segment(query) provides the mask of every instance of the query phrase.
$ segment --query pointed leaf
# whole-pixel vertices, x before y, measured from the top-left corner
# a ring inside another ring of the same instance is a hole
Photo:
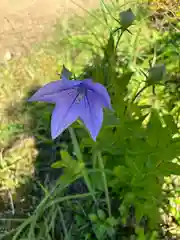
[[[166,162],[162,163],[159,167],[159,170],[162,174],[167,175],[167,176],[172,174],[173,175],[180,175],[180,165],[176,163],[170,162]]]
[[[166,122],[168,129],[172,132],[170,133],[174,134],[178,132],[178,128],[175,122],[174,121],[173,116],[169,114],[165,115],[163,117],[165,121],[165,124]]]

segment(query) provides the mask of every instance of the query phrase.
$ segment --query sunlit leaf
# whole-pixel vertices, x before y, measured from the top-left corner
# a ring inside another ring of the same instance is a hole
[[[172,134],[174,134],[178,132],[178,130],[177,126],[174,121],[173,116],[169,114],[167,114],[163,116],[164,119],[166,124],[167,124],[168,129],[170,130]]]
[[[172,162],[162,162],[164,163],[160,164],[159,168],[158,168],[165,176],[173,174],[171,175],[180,175],[180,165]]]

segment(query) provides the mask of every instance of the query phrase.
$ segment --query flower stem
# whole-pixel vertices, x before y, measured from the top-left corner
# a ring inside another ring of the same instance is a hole
[[[110,218],[112,214],[111,213],[111,206],[110,201],[108,188],[106,175],[104,169],[104,165],[102,157],[100,152],[99,151],[98,156],[99,164],[100,168],[102,171],[102,175],[104,186],[106,200],[108,211],[109,216]]]
[[[65,239],[68,239],[68,231],[66,227],[66,225],[62,211],[60,206],[58,206],[59,213],[61,221],[62,226],[64,233]]]
[[[132,103],[137,99],[137,97],[149,86],[146,85],[138,91],[134,97],[133,96]]]
[[[118,37],[115,48],[115,52],[117,50],[119,42],[122,36],[124,31],[122,29],[121,31],[118,35]]]
[[[81,153],[80,147],[78,142],[76,136],[74,129],[71,127],[68,128],[68,129],[71,136],[72,141],[75,153],[77,158],[80,162],[84,163],[83,161],[83,157]],[[92,187],[91,182],[89,178],[88,171],[87,172],[86,168],[85,166],[82,170],[82,174],[84,178],[86,184],[89,191],[92,195],[94,201],[96,202],[96,200],[93,188]]]
[[[74,129],[71,127],[68,128],[68,129],[71,136],[72,141],[74,149],[76,156],[79,161],[82,161],[83,159],[79,145],[79,143],[78,143]]]

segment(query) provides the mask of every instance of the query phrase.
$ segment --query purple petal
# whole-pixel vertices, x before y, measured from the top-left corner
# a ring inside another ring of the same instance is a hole
[[[95,83],[90,79],[85,79],[83,82],[84,85],[89,89],[90,89],[95,92],[99,95],[100,99],[102,105],[107,108],[112,109],[110,96],[109,95],[107,90],[103,85],[99,83]]]
[[[38,101],[54,103],[56,98],[57,98],[57,96],[62,89],[63,87],[63,83],[59,80],[52,82],[47,84],[38,90],[28,101]]]
[[[63,91],[63,92],[60,96],[58,101],[54,109],[51,120],[51,134],[53,139],[54,139],[59,135],[70,125],[75,121],[76,121],[79,116],[79,105],[77,102],[76,104],[77,92],[75,89],[69,89],[65,91]]]
[[[85,96],[80,104],[81,106],[80,118],[83,122],[89,131],[91,135],[93,140],[96,141],[96,138],[99,132],[102,125],[103,119],[103,114],[102,105],[97,94],[91,91],[88,91],[86,95],[86,98]]]
[[[74,87],[75,86],[79,85],[82,81],[71,81],[66,79],[65,81],[59,80],[52,82],[49,83],[44,86],[37,91],[28,101],[32,102],[35,101],[47,102],[51,103],[55,103],[58,101],[59,97],[59,96],[63,91]]]

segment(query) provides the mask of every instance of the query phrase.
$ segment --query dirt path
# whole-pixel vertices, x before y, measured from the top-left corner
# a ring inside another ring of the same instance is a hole
[[[56,23],[57,18],[63,19],[61,21],[66,21],[68,17],[74,13],[83,14],[83,10],[76,5],[77,4],[87,9],[93,8],[98,6],[99,0],[0,0],[0,58],[10,58],[9,53],[17,55],[21,54],[23,52],[28,50],[32,44],[39,41],[45,37],[47,33],[52,30],[52,26]]]

